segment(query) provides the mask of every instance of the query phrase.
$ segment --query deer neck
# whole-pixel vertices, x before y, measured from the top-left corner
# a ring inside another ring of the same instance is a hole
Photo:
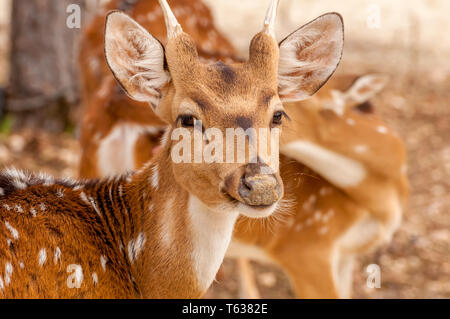
[[[197,198],[178,184],[173,173],[169,146],[164,146],[157,156],[141,170],[130,177],[129,182],[124,189],[125,195],[129,197],[131,202],[140,204],[136,209],[134,217],[142,227],[135,230],[128,241],[127,250],[133,270],[133,276],[142,293],[145,298],[169,298],[173,297],[192,298],[201,297],[213,281],[223,259],[231,238],[235,222],[238,216],[237,212],[223,212],[210,209]],[[135,256],[138,249],[142,250],[141,256]]]

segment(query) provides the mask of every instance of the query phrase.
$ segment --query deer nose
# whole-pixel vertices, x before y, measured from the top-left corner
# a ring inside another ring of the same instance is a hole
[[[230,176],[230,180],[225,184],[229,186],[227,190],[231,196],[249,206],[269,206],[281,199],[283,191],[282,182],[278,175],[274,173],[266,164],[257,163],[255,164],[248,164],[243,170],[239,170]]]

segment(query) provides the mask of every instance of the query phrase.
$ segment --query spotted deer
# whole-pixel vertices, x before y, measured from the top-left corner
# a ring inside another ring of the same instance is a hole
[[[408,182],[406,172],[406,155],[402,140],[375,114],[369,99],[381,90],[386,83],[386,76],[372,74],[359,77],[351,76],[336,76],[312,98],[306,101],[285,104],[285,109],[293,121],[286,123],[280,151],[282,155],[280,170],[285,185],[286,197],[295,203],[279,221],[266,224],[245,219],[238,220],[228,255],[244,259],[239,260],[245,297],[260,297],[247,258],[280,266],[290,277],[296,296],[303,298],[347,298],[351,296],[353,272],[353,267],[356,257],[390,241],[401,220],[402,212],[408,193]]]
[[[285,185],[286,201],[293,204],[276,213],[270,221],[256,221],[240,217],[228,255],[236,257],[248,257],[278,265],[287,272],[292,281],[297,296],[304,298],[333,298],[350,296],[352,262],[355,257],[388,240],[398,225],[401,215],[401,207],[407,193],[404,147],[400,139],[374,114],[369,100],[382,89],[386,82],[385,77],[376,74],[357,77],[353,75],[335,76],[309,101],[293,102],[288,96],[284,97],[286,111],[292,120],[285,122],[282,142],[281,173]],[[151,156],[156,144],[150,142],[156,138],[142,135],[138,138],[148,142],[128,142],[128,135],[125,131],[122,136],[110,134],[99,139],[93,139],[96,125],[91,121],[94,131],[82,129],[85,134],[83,149],[85,155],[81,162],[81,175],[105,176],[103,154],[108,154],[110,135],[116,136],[118,149],[110,153],[123,154],[122,159],[116,158],[120,163],[129,160],[128,152],[119,151],[125,145],[132,148],[137,156],[131,169],[140,168]],[[258,297],[247,259],[241,258],[239,263],[243,277],[244,297]],[[89,34],[83,38],[86,47],[95,48],[101,45]],[[223,60],[234,59],[229,46],[222,57],[218,46],[214,56]],[[188,4],[171,1],[174,6],[180,5],[179,13],[188,12],[193,2]],[[94,101],[86,111],[85,124],[90,112],[95,112],[100,106]],[[147,12],[142,7],[133,11],[134,16],[145,17]],[[141,112],[147,112],[147,118],[157,118],[149,108],[141,108]],[[111,88],[108,103],[112,105],[117,99]],[[125,109],[134,102],[124,100],[120,107]],[[123,172],[127,169],[116,165],[114,173]],[[150,19],[146,25],[148,29],[156,28]],[[353,176],[355,186],[346,184]],[[86,162],[85,158],[97,158],[97,161]],[[212,19],[208,25],[216,32]],[[285,55],[283,61],[287,64],[289,56]],[[282,41],[282,46],[289,46],[289,42]],[[120,117],[113,125],[120,125]],[[130,113],[137,112],[131,107]],[[88,56],[89,49],[83,53]]]
[[[134,99],[147,102],[168,128],[166,138],[157,154],[139,170],[119,177],[92,181],[63,181],[9,170],[0,174],[1,205],[0,212],[0,263],[6,266],[1,274],[0,291],[2,297],[53,298],[194,298],[202,296],[213,280],[230,242],[235,221],[241,215],[253,218],[269,217],[281,205],[284,189],[276,161],[265,162],[266,157],[258,151],[256,159],[246,156],[244,163],[175,162],[170,154],[175,144],[169,137],[178,127],[190,132],[188,143],[194,143],[193,136],[212,126],[225,133],[226,128],[263,128],[272,132],[265,149],[271,149],[275,134],[281,127],[284,112],[281,100],[287,97],[300,99],[313,94],[332,75],[341,58],[343,39],[343,24],[340,16],[333,13],[322,16],[297,31],[285,40],[289,45],[279,47],[273,33],[278,1],[272,1],[262,30],[251,41],[249,59],[241,63],[203,63],[199,58],[194,41],[182,28],[165,0],[159,0],[167,27],[168,42],[164,46],[133,19],[119,10],[107,14],[105,32],[105,55],[110,69],[125,92]],[[283,74],[279,74],[279,60],[284,62]],[[202,144],[211,142],[205,135]],[[195,126],[200,120],[204,128]],[[245,142],[246,154],[250,146]]]

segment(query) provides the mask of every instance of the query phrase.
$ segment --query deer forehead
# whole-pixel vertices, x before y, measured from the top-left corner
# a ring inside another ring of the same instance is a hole
[[[266,87],[276,90],[278,86],[277,74],[278,70],[279,49],[277,44],[274,39],[262,33],[256,35],[250,46],[250,52],[249,61],[242,63],[226,64],[222,62],[218,62],[213,64],[206,64],[199,61],[196,45],[191,37],[183,33],[176,39],[168,43],[166,47],[166,55],[168,66],[176,88],[189,89],[193,84],[199,86],[207,88],[222,98],[234,93],[243,94],[247,92],[249,88],[256,87]]]
[[[223,102],[240,99],[252,100],[259,97],[262,103],[266,99],[268,95],[273,96],[278,92],[277,85],[276,74],[271,75],[265,75],[247,63],[243,63],[227,64],[222,62],[218,62],[213,64],[208,64],[199,63],[183,76],[174,76],[175,87],[178,91],[182,91],[195,97],[203,98],[205,100],[210,100],[212,99]]]

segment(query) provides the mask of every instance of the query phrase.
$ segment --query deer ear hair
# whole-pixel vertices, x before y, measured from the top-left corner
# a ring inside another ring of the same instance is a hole
[[[105,54],[108,65],[117,80],[129,96],[133,99],[142,102],[149,102],[155,109],[162,97],[161,89],[171,80],[169,71],[165,69],[165,55],[164,48],[161,43],[130,17],[122,12],[118,11],[113,11],[107,15],[105,27]]]
[[[279,82],[279,95],[283,101],[299,101],[308,98],[321,88],[327,81],[335,71],[342,57],[344,38],[344,30],[342,17],[336,13],[329,13],[321,16],[300,28],[290,35],[280,43],[280,59],[278,76]]]

